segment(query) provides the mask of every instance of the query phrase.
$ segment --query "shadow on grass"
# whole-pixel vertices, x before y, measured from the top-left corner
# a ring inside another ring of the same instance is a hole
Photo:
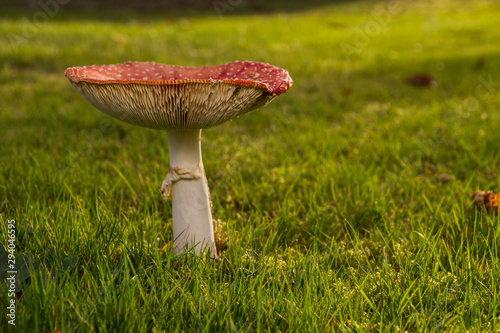
[[[114,0],[104,2],[96,0],[48,0],[44,1],[26,0],[13,4],[7,0],[0,0],[1,13],[0,18],[17,19],[25,17],[30,19],[35,15],[39,15],[34,20],[44,20],[43,14],[36,14],[39,12],[46,13],[51,21],[82,20],[96,20],[120,22],[134,20],[148,19],[169,21],[181,18],[196,17],[218,16],[222,19],[226,16],[289,13],[311,10],[320,7],[357,2],[359,0],[321,0],[303,1],[295,0],[291,1],[281,0],[274,1],[256,0],[165,0],[126,0],[122,1]]]

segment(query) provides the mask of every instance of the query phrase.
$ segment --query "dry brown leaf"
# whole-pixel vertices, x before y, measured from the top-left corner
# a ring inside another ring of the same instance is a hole
[[[500,193],[495,194],[491,191],[474,191],[472,194],[472,199],[476,208],[480,210],[484,208],[488,213],[493,212],[497,215],[498,213],[498,203],[500,200]]]
[[[422,87],[435,88],[437,85],[437,83],[430,75],[426,74],[416,74],[406,78],[406,82],[411,85],[415,87]]]
[[[437,180],[441,182],[445,183],[449,182],[453,180],[453,176],[448,174],[441,174],[437,176]]]

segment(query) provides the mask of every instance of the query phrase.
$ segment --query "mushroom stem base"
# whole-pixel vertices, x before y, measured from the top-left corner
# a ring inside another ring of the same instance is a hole
[[[168,198],[171,187],[172,204],[173,234],[175,253],[179,254],[194,247],[196,255],[202,252],[210,252],[213,258],[217,256],[211,212],[211,205],[208,185],[202,161],[201,150],[201,130],[182,130],[177,131],[167,130],[170,160],[170,171],[159,190]]]

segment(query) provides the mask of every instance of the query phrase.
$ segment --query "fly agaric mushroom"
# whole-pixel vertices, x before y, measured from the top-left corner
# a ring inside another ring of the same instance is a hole
[[[293,83],[287,71],[268,64],[248,61],[239,61],[216,66],[190,67],[168,65],[151,62],[130,62],[114,65],[73,67],[66,69],[65,75],[84,98],[99,110],[115,118],[134,125],[167,131],[170,161],[170,171],[159,188],[166,200],[172,190],[172,218],[175,253],[182,253],[186,247],[194,247],[196,253],[203,251],[210,251],[213,257],[217,257],[213,228],[209,192],[201,155],[201,129],[212,127],[266,105],[277,96],[285,92]]]

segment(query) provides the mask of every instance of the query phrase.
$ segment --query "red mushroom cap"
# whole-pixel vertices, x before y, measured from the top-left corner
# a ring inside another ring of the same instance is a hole
[[[137,125],[157,129],[188,129],[212,127],[240,115],[256,109],[270,102],[274,97],[285,92],[294,83],[286,70],[263,63],[247,61],[240,61],[214,66],[192,67],[168,65],[151,62],[130,62],[114,65],[73,67],[66,69],[65,74],[86,100],[102,111],[123,121]]]
[[[245,61],[238,61],[230,63],[213,66],[194,67],[169,65],[152,62],[129,62],[113,65],[98,65],[68,68],[65,72],[65,76],[76,83],[82,81],[100,84],[113,83],[133,83],[157,85],[170,85],[188,82],[211,83],[215,81],[262,88],[270,95],[278,95],[283,93],[292,85],[293,81],[286,70],[264,63]]]

